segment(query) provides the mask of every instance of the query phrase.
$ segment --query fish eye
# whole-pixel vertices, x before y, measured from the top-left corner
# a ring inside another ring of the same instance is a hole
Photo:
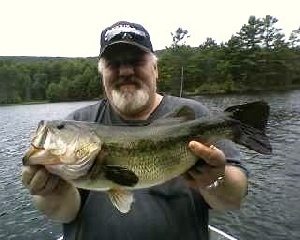
[[[59,130],[64,128],[66,126],[62,123],[58,125],[57,124],[56,128],[59,129]]]

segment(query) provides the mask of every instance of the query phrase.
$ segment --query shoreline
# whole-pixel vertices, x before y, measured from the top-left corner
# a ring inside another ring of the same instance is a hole
[[[300,85],[295,85],[291,86],[288,86],[284,88],[277,88],[271,89],[273,88],[267,89],[248,89],[238,90],[226,91],[221,89],[217,91],[201,91],[189,92],[183,91],[182,94],[183,97],[188,97],[199,96],[204,95],[202,96],[217,95],[226,95],[235,94],[237,95],[246,93],[249,94],[253,94],[267,92],[278,92],[291,91],[295,91],[300,90]],[[52,103],[72,102],[85,101],[96,101],[100,99],[101,98],[94,98],[92,99],[84,99],[80,100],[80,99],[75,100],[61,101],[53,102],[46,100],[31,101],[25,102],[13,103],[1,104],[0,102],[0,107],[8,106],[23,105],[43,104]],[[175,96],[177,94],[174,94],[166,92],[158,92],[164,95],[165,94],[170,94]]]

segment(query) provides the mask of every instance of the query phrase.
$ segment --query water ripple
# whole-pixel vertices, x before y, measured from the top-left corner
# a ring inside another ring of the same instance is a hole
[[[241,210],[224,212],[212,211],[210,220],[213,225],[242,239],[285,240],[299,239],[300,233],[300,207],[298,203],[300,199],[300,144],[299,140],[300,130],[300,90],[291,92],[247,95],[203,96],[196,98],[209,106],[223,108],[232,105],[257,100],[265,100],[271,104],[271,115],[267,131],[273,148],[273,154],[269,156],[264,156],[240,147],[244,158],[244,163],[249,170],[250,174],[248,195],[244,202]],[[79,102],[77,103],[66,103],[20,106],[0,107],[0,116],[1,120],[0,129],[0,157],[1,161],[0,170],[0,239],[23,240],[41,239],[50,240],[54,239],[61,233],[61,226],[46,218],[32,206],[29,193],[20,182],[21,158],[28,146],[31,137],[38,122],[42,119],[60,119],[70,112],[82,106],[90,104],[93,102]]]

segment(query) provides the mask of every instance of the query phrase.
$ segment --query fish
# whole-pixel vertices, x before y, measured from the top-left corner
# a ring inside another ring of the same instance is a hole
[[[266,131],[270,109],[269,105],[263,101],[257,101],[228,107],[224,110],[204,117],[197,118],[193,109],[188,106],[181,106],[162,118],[144,126],[110,126],[97,123],[71,120],[58,120],[40,121],[32,139],[30,147],[25,153],[22,160],[24,166],[35,165],[44,165],[49,172],[58,175],[78,188],[96,191],[106,191],[112,203],[121,213],[128,213],[134,201],[133,193],[135,189],[147,188],[164,183],[183,174],[196,164],[198,157],[190,151],[187,146],[190,140],[196,140],[208,145],[213,144],[216,140],[226,138],[257,152],[263,154],[271,154],[272,150]]]

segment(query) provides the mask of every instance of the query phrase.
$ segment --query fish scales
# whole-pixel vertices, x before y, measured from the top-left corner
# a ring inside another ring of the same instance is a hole
[[[175,173],[179,174],[183,171],[186,170],[194,164],[196,160],[195,156],[188,151],[186,144],[178,143],[170,144],[170,142],[165,143],[161,142],[145,141],[143,139],[142,143],[139,141],[132,143],[127,143],[131,146],[129,151],[127,147],[112,144],[107,146],[106,143],[103,147],[102,151],[107,153],[105,157],[105,164],[110,165],[118,165],[127,168],[135,173],[139,178],[141,182],[143,180],[148,181],[153,181],[157,179],[164,181],[171,178]]]

